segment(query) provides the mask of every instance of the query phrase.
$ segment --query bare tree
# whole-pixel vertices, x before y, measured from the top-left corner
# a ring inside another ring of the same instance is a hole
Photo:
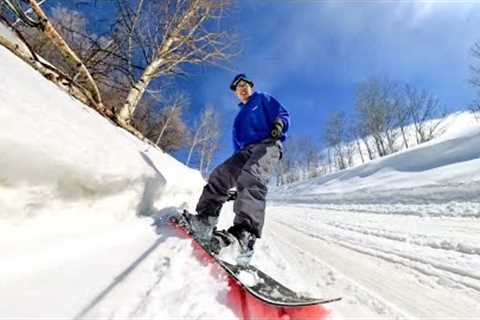
[[[394,111],[396,120],[396,124],[400,130],[403,142],[405,149],[409,149],[409,144],[408,139],[406,133],[406,127],[410,124],[411,120],[411,114],[407,105],[405,97],[399,96],[399,102],[396,107]]]
[[[158,144],[162,142],[162,138],[164,138],[167,131],[172,128],[178,127],[179,123],[178,119],[181,119],[181,115],[183,106],[185,101],[183,97],[179,97],[172,105],[165,109],[162,113],[163,117],[163,121],[159,127],[159,131],[158,136],[155,140],[155,144],[159,145]]]
[[[136,128],[147,138],[154,144],[158,146],[164,151],[169,153],[185,147],[188,143],[189,132],[186,124],[183,119],[183,112],[188,101],[184,95],[179,94],[172,98],[156,97],[156,99],[151,96],[142,100],[138,107],[137,111],[133,120]]]
[[[91,74],[83,62],[76,53],[72,50],[68,44],[58,32],[36,0],[26,0],[30,5],[32,10],[38,18],[38,27],[49,40],[56,47],[67,63],[75,69],[76,73],[74,79],[78,77],[85,81],[85,85],[88,89],[94,105],[100,112],[104,112],[104,108],[100,92],[96,83]]]
[[[478,91],[477,94],[477,99],[473,102],[471,106],[471,111],[475,114],[476,119],[480,121],[480,40],[474,43],[471,50],[473,57],[476,61],[476,64],[472,65],[471,68],[472,77],[471,77],[470,81],[474,87],[476,87]]]
[[[356,109],[359,115],[360,126],[364,127],[365,136],[371,136],[375,145],[379,156],[383,156],[395,152],[396,148],[395,144],[398,137],[396,112],[401,102],[397,85],[387,80],[371,79],[361,84],[357,92]]]
[[[199,150],[200,162],[199,167],[200,171],[204,177],[208,176],[211,164],[213,160],[215,154],[219,149],[220,128],[219,123],[218,113],[214,113],[210,115],[210,119],[207,124],[203,133],[207,139],[203,139],[203,140],[199,145]]]
[[[408,85],[405,86],[406,100],[406,104],[415,130],[416,142],[419,144],[430,140],[435,137],[439,128],[443,121],[445,114],[439,110],[441,109],[439,100],[430,93],[425,90],[419,90]]]
[[[191,163],[194,152],[198,145],[208,138],[203,135],[203,133],[206,129],[207,124],[205,119],[209,118],[208,112],[207,114],[208,107],[207,107],[202,114],[200,120],[196,122],[190,141],[190,146],[188,155],[185,163],[187,166]]]
[[[207,177],[209,175],[214,157],[216,153],[219,149],[219,133],[218,128],[210,128],[216,131],[212,134],[209,143],[205,142],[201,144],[199,149],[200,159],[199,169],[203,177]]]
[[[120,14],[119,35],[127,35],[122,47],[125,59],[129,64],[127,69],[132,82],[132,87],[128,94],[125,102],[117,114],[117,118],[120,122],[129,123],[135,111],[147,88],[154,79],[162,76],[183,73],[182,68],[187,64],[215,63],[226,60],[230,56],[226,53],[232,44],[229,33],[213,22],[221,20],[224,11],[229,4],[230,0],[168,0],[151,2],[137,1],[116,0]],[[146,68],[140,73],[135,73],[130,67],[137,56],[141,56]]]
[[[52,24],[71,48],[78,55],[79,59],[84,60],[91,45],[88,40],[86,28],[87,22],[84,16],[78,12],[62,7],[59,6],[52,8],[50,19]],[[35,51],[52,64],[64,71],[75,74],[75,67],[67,62],[59,51],[54,43],[48,40],[48,36],[38,29],[24,25],[20,25],[21,30],[31,46]]]
[[[58,5],[50,9],[50,25],[57,32],[52,35],[39,28],[34,28],[24,23],[18,23],[17,27],[33,50],[52,65],[73,80],[74,83],[83,87],[91,87],[90,92],[96,92],[90,80],[97,86],[99,97],[102,97],[103,107],[107,108],[114,105],[113,102],[118,103],[119,97],[124,96],[128,86],[113,73],[115,64],[114,45],[112,38],[97,35],[87,31],[88,20],[85,15],[77,11],[68,9]],[[79,67],[74,58],[65,58],[70,54],[63,51],[72,51],[82,63],[90,74],[91,80],[81,74],[86,71],[79,72]],[[106,114],[110,115],[114,112],[110,109]],[[104,100],[104,95],[110,98]],[[63,39],[58,41],[57,36]],[[52,37],[57,40],[52,41]]]
[[[185,101],[184,97],[179,97],[171,105],[165,106],[156,117],[152,117],[154,124],[149,128],[145,135],[152,141],[166,152],[171,152],[179,149],[185,146],[187,135],[187,127],[182,118]]]
[[[300,135],[292,135],[286,142],[284,146],[284,150],[282,159],[274,169],[274,174],[277,186],[313,177],[318,175],[320,170],[320,164],[322,157],[318,147],[312,140],[311,137]]]
[[[308,142],[304,145],[305,155],[306,178],[311,178],[319,175],[319,170],[322,159],[322,156],[320,151],[318,147],[314,145],[311,139],[307,139]]]
[[[475,42],[471,49],[472,55],[479,65],[475,65],[475,64],[471,66],[472,75],[470,81],[474,86],[480,88],[480,41],[476,41],[478,42]]]
[[[191,137],[190,144],[189,153],[186,161],[186,165],[190,165],[195,151],[199,159],[199,169],[205,177],[208,173],[209,169],[214,156],[219,147],[220,127],[220,121],[219,116],[212,105],[207,105],[203,110],[199,120],[196,125]]]
[[[470,109],[473,113],[477,121],[480,121],[480,92],[477,96],[476,100],[471,104]]]
[[[284,154],[280,164],[276,167],[277,185],[289,184],[299,180],[298,159],[299,151],[301,150],[301,146],[297,142],[296,136],[292,135],[287,141],[284,146]]]
[[[352,140],[353,140],[356,147],[362,163],[365,163],[366,161],[362,147],[360,142],[361,142],[363,137],[362,136],[361,128],[358,123],[358,121],[352,121],[351,125],[349,130],[350,130],[352,136]]]
[[[382,156],[386,155],[385,141],[383,135],[385,123],[384,119],[385,107],[382,101],[379,82],[370,80],[360,85],[357,95],[356,108],[359,114],[360,124],[368,137],[369,134],[374,140],[378,154]]]
[[[342,112],[333,112],[329,114],[325,128],[325,133],[324,137],[325,141],[327,147],[332,150],[332,158],[330,159],[334,164],[337,169],[342,170],[348,167],[348,161],[345,148],[346,128],[346,116],[345,112],[341,111]]]
[[[359,146],[359,150],[362,150],[361,143],[363,143],[364,149],[367,151],[368,159],[371,160],[375,159],[376,155],[375,149],[372,145],[371,138],[369,135],[368,129],[365,127],[361,121],[355,121],[355,126],[353,130],[353,133],[358,142]]]

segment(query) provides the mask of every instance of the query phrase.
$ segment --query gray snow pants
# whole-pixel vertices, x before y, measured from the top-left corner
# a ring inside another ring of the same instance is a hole
[[[275,166],[281,158],[282,150],[282,142],[271,139],[267,139],[251,145],[234,154],[223,163],[214,169],[209,178],[208,183],[205,187],[196,208],[197,213],[202,216],[219,216],[222,206],[226,201],[228,197],[227,191],[233,187],[237,188],[238,194],[234,204],[235,217],[232,228],[237,229],[244,229],[254,234],[257,238],[261,237],[264,222],[267,190],[267,185]]]

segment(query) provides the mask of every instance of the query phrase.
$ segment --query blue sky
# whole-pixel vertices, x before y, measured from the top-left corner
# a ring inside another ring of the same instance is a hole
[[[470,49],[474,42],[480,40],[480,2],[474,1],[292,1],[285,0],[268,1],[242,0],[229,12],[228,23],[240,36],[243,49],[231,62],[234,71],[212,68],[198,68],[193,75],[179,82],[189,92],[191,100],[190,112],[194,112],[206,103],[215,105],[224,118],[222,148],[217,158],[216,164],[231,154],[230,137],[231,125],[237,109],[237,100],[228,89],[229,82],[237,72],[244,72],[254,80],[256,89],[272,94],[292,113],[292,134],[309,136],[320,145],[326,116],[329,112],[337,110],[352,111],[357,84],[371,77],[387,77],[394,81],[405,82],[428,90],[437,96],[448,111],[466,109],[475,97],[475,91],[469,83],[470,66],[473,62]]]

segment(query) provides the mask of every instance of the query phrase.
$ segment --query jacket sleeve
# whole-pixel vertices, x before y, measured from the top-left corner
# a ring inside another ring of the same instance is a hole
[[[283,105],[274,98],[268,95],[267,100],[268,98],[269,107],[272,117],[272,124],[276,119],[280,119],[283,123],[283,133],[285,133],[288,131],[290,124],[290,115],[288,111],[283,107]]]

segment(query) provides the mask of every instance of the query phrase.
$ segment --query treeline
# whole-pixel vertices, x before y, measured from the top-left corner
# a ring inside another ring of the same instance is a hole
[[[426,90],[421,90],[408,85],[396,84],[388,80],[371,79],[359,85],[356,96],[355,107],[355,113],[351,115],[341,112],[334,112],[329,115],[325,128],[325,146],[328,151],[328,165],[334,169],[342,170],[352,166],[357,163],[353,157],[357,155],[362,163],[379,157],[383,157],[404,149],[408,149],[411,145],[421,144],[430,140],[440,133],[440,126],[445,115],[437,98]]]
[[[408,84],[396,83],[388,79],[372,78],[357,85],[355,103],[350,112],[336,111],[329,114],[323,128],[323,141],[314,144],[312,137],[294,136],[287,141],[284,156],[276,172],[275,183],[279,185],[287,184],[313,177],[324,175],[341,170],[398,152],[428,141],[441,134],[446,128],[444,121],[446,114],[438,98],[432,93],[425,89],[420,89]],[[473,61],[470,67],[471,71],[471,77],[469,81],[477,92],[477,97],[468,108],[480,122],[480,40],[472,45],[471,52]]]
[[[443,133],[446,128],[444,121],[446,114],[439,100],[431,92],[405,84],[395,83],[387,79],[372,78],[359,84],[356,91],[355,103],[350,113],[342,111],[336,111],[329,113],[323,128],[323,141],[316,145],[310,137],[294,136],[286,142],[285,156],[276,174],[276,185],[282,185],[338,171],[398,152],[428,141]],[[480,104],[476,102],[472,106],[472,110],[480,115]]]
[[[473,56],[476,62],[470,66],[472,75],[470,81],[470,82],[477,90],[477,97],[472,104],[470,109],[474,113],[477,120],[480,121],[480,41],[477,41],[473,46],[471,50]]]
[[[213,106],[204,106],[195,119],[187,123],[185,113],[190,101],[175,85],[175,77],[187,75],[191,65],[213,64],[218,65],[225,64],[236,50],[237,42],[234,35],[222,22],[230,5],[230,0],[167,0],[163,1],[125,0],[83,1],[81,11],[71,9],[73,3],[66,1],[9,0],[0,2],[0,13],[2,20],[16,29],[26,41],[31,50],[60,72],[68,85],[83,88],[90,92],[91,101],[99,111],[110,116],[120,125],[157,145],[167,152],[173,152],[184,149],[189,154],[187,164],[194,164],[206,175],[218,146],[220,129],[219,115]],[[100,10],[110,12],[99,24],[96,18]],[[65,46],[56,35],[55,30],[65,42]]]

